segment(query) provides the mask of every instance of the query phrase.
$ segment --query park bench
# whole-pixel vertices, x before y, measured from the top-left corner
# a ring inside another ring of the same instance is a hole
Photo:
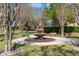
[[[54,32],[50,33],[49,32],[49,36],[56,36],[56,33]]]

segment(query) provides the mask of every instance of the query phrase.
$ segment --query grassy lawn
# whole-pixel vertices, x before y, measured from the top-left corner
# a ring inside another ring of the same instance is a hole
[[[79,56],[79,51],[73,50],[72,46],[70,45],[54,45],[44,46],[30,45],[26,45],[28,46],[23,46],[24,52],[18,53],[14,55],[21,56]]]
[[[4,47],[4,34],[2,33],[0,33],[0,49],[1,51]]]
[[[22,37],[27,36],[29,32],[29,34],[35,33],[35,31],[28,31],[28,33],[25,32],[27,31],[23,31],[21,34],[19,30],[15,30],[13,37],[13,39],[19,38],[20,36],[18,35],[22,34]],[[5,38],[4,33],[0,33],[0,49],[1,51],[4,47],[4,40]]]

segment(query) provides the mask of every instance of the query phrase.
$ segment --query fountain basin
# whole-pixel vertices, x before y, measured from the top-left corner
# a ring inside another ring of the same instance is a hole
[[[38,40],[39,39],[43,38],[44,35],[45,37],[46,33],[36,33],[33,35],[37,36]]]

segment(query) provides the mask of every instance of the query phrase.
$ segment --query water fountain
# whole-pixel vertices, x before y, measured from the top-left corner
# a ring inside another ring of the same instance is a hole
[[[33,34],[37,37],[30,38],[26,41],[35,42],[50,42],[54,40],[56,40],[50,37],[49,38],[45,32],[44,34],[44,25],[43,20],[45,19],[41,18],[39,21],[39,25],[37,27],[36,32],[38,32]]]
[[[45,37],[46,33],[44,33],[44,30],[42,25],[41,22],[38,26],[36,31],[38,32],[33,35],[37,36],[38,39],[42,39],[44,35]]]

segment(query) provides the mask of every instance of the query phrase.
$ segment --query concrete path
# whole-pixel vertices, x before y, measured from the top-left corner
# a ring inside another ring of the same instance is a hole
[[[47,42],[32,42],[24,41],[28,38],[27,37],[19,38],[12,41],[13,43],[20,44],[24,44],[37,45],[50,45],[63,44],[72,44],[71,40],[72,41],[70,38],[64,38],[66,37],[63,38],[55,36],[56,37],[44,36],[46,38],[51,38],[55,39],[55,41]],[[30,35],[30,38],[36,38],[36,36],[32,35]]]
[[[64,38],[56,36],[55,37],[45,36],[43,37],[47,38],[51,38],[55,39],[55,41],[47,42],[29,42],[24,40],[28,38],[26,37],[20,38],[13,40],[13,43],[22,44],[35,45],[46,45],[44,46],[48,45],[52,45],[65,44],[73,44],[73,47],[72,45],[73,49],[74,49],[79,51],[79,47],[78,46],[74,46],[74,45],[78,45],[79,44],[78,40],[76,43],[73,39],[72,41],[72,38],[68,38],[62,37]],[[30,38],[36,38],[36,36],[32,35],[30,35]]]

